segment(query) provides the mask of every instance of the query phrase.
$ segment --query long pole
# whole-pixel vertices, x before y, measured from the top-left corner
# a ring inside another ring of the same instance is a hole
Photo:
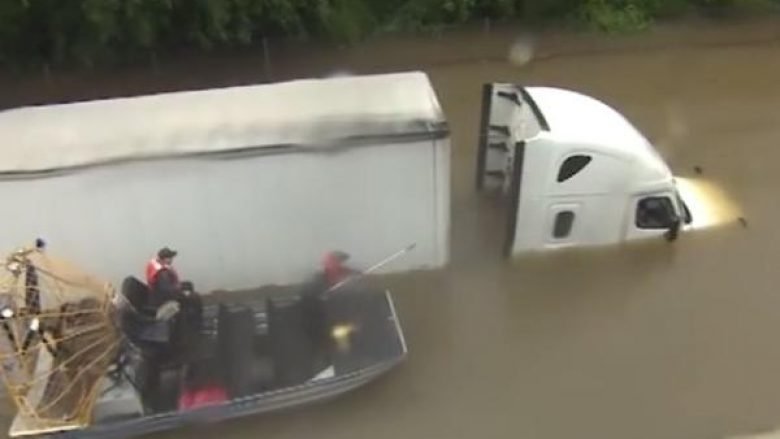
[[[329,293],[358,278],[362,277],[370,273],[383,266],[414,249],[416,247],[416,243],[413,243],[391,255],[379,262],[365,270],[354,276],[351,276],[339,282],[327,290],[326,293]]]

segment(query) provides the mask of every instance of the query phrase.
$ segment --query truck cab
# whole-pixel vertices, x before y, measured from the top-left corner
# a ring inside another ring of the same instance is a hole
[[[484,84],[477,164],[477,190],[497,189],[509,200],[505,253],[509,255],[530,251],[576,246],[604,245],[645,238],[665,238],[674,241],[680,231],[688,229],[693,219],[677,187],[676,180],[668,166],[650,142],[625,118],[612,108],[596,99],[570,90],[548,87],[526,87],[504,83]]]

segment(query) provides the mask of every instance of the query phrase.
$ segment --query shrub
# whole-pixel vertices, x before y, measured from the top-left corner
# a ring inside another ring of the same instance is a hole
[[[780,0],[0,0],[0,64],[7,66],[78,63],[86,65],[131,60],[153,53],[180,48],[210,50],[255,44],[263,37],[274,36],[305,38],[326,38],[332,41],[355,42],[375,32],[413,32],[434,30],[476,19],[520,18],[532,22],[572,16],[599,31],[626,32],[645,29],[657,18],[678,14],[692,7],[723,14],[732,6],[748,6],[765,9],[780,5]]]
[[[587,0],[579,11],[582,19],[592,27],[598,30],[613,33],[621,33],[642,30],[648,27],[652,20],[647,6],[641,1],[597,0]]]

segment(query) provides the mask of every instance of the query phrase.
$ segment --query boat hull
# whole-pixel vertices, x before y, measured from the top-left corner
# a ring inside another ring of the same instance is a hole
[[[280,411],[287,409],[321,403],[368,384],[391,370],[401,363],[406,355],[395,360],[346,375],[314,382],[293,388],[285,389],[229,402],[224,404],[183,412],[165,414],[93,426],[82,430],[62,432],[47,437],[60,439],[113,439],[134,437],[198,425],[218,423],[234,419]]]
[[[401,364],[406,358],[408,351],[403,331],[400,324],[390,292],[385,290],[387,317],[392,323],[392,342],[397,345],[396,355],[387,356],[381,361],[347,372],[324,378],[316,378],[301,384],[269,391],[250,396],[231,400],[221,404],[185,411],[176,411],[98,423],[84,429],[58,432],[46,435],[46,437],[61,439],[105,439],[128,438],[205,424],[210,424],[324,402],[372,382]]]

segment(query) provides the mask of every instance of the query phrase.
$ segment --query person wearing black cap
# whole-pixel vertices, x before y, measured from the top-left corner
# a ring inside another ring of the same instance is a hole
[[[173,266],[173,259],[177,256],[177,252],[167,247],[158,250],[157,256],[148,262],[146,268],[146,276],[151,296],[148,301],[157,308],[170,301],[175,301],[179,303],[181,312],[176,331],[180,336],[176,337],[187,341],[186,334],[191,334],[199,332],[202,318],[202,301],[199,295],[195,292],[192,282],[186,281],[182,282]]]
[[[167,247],[164,247],[158,251],[157,255],[148,262],[146,266],[146,281],[152,293],[162,300],[160,303],[164,303],[164,301],[172,299],[180,289],[179,276],[172,264],[177,252]]]

